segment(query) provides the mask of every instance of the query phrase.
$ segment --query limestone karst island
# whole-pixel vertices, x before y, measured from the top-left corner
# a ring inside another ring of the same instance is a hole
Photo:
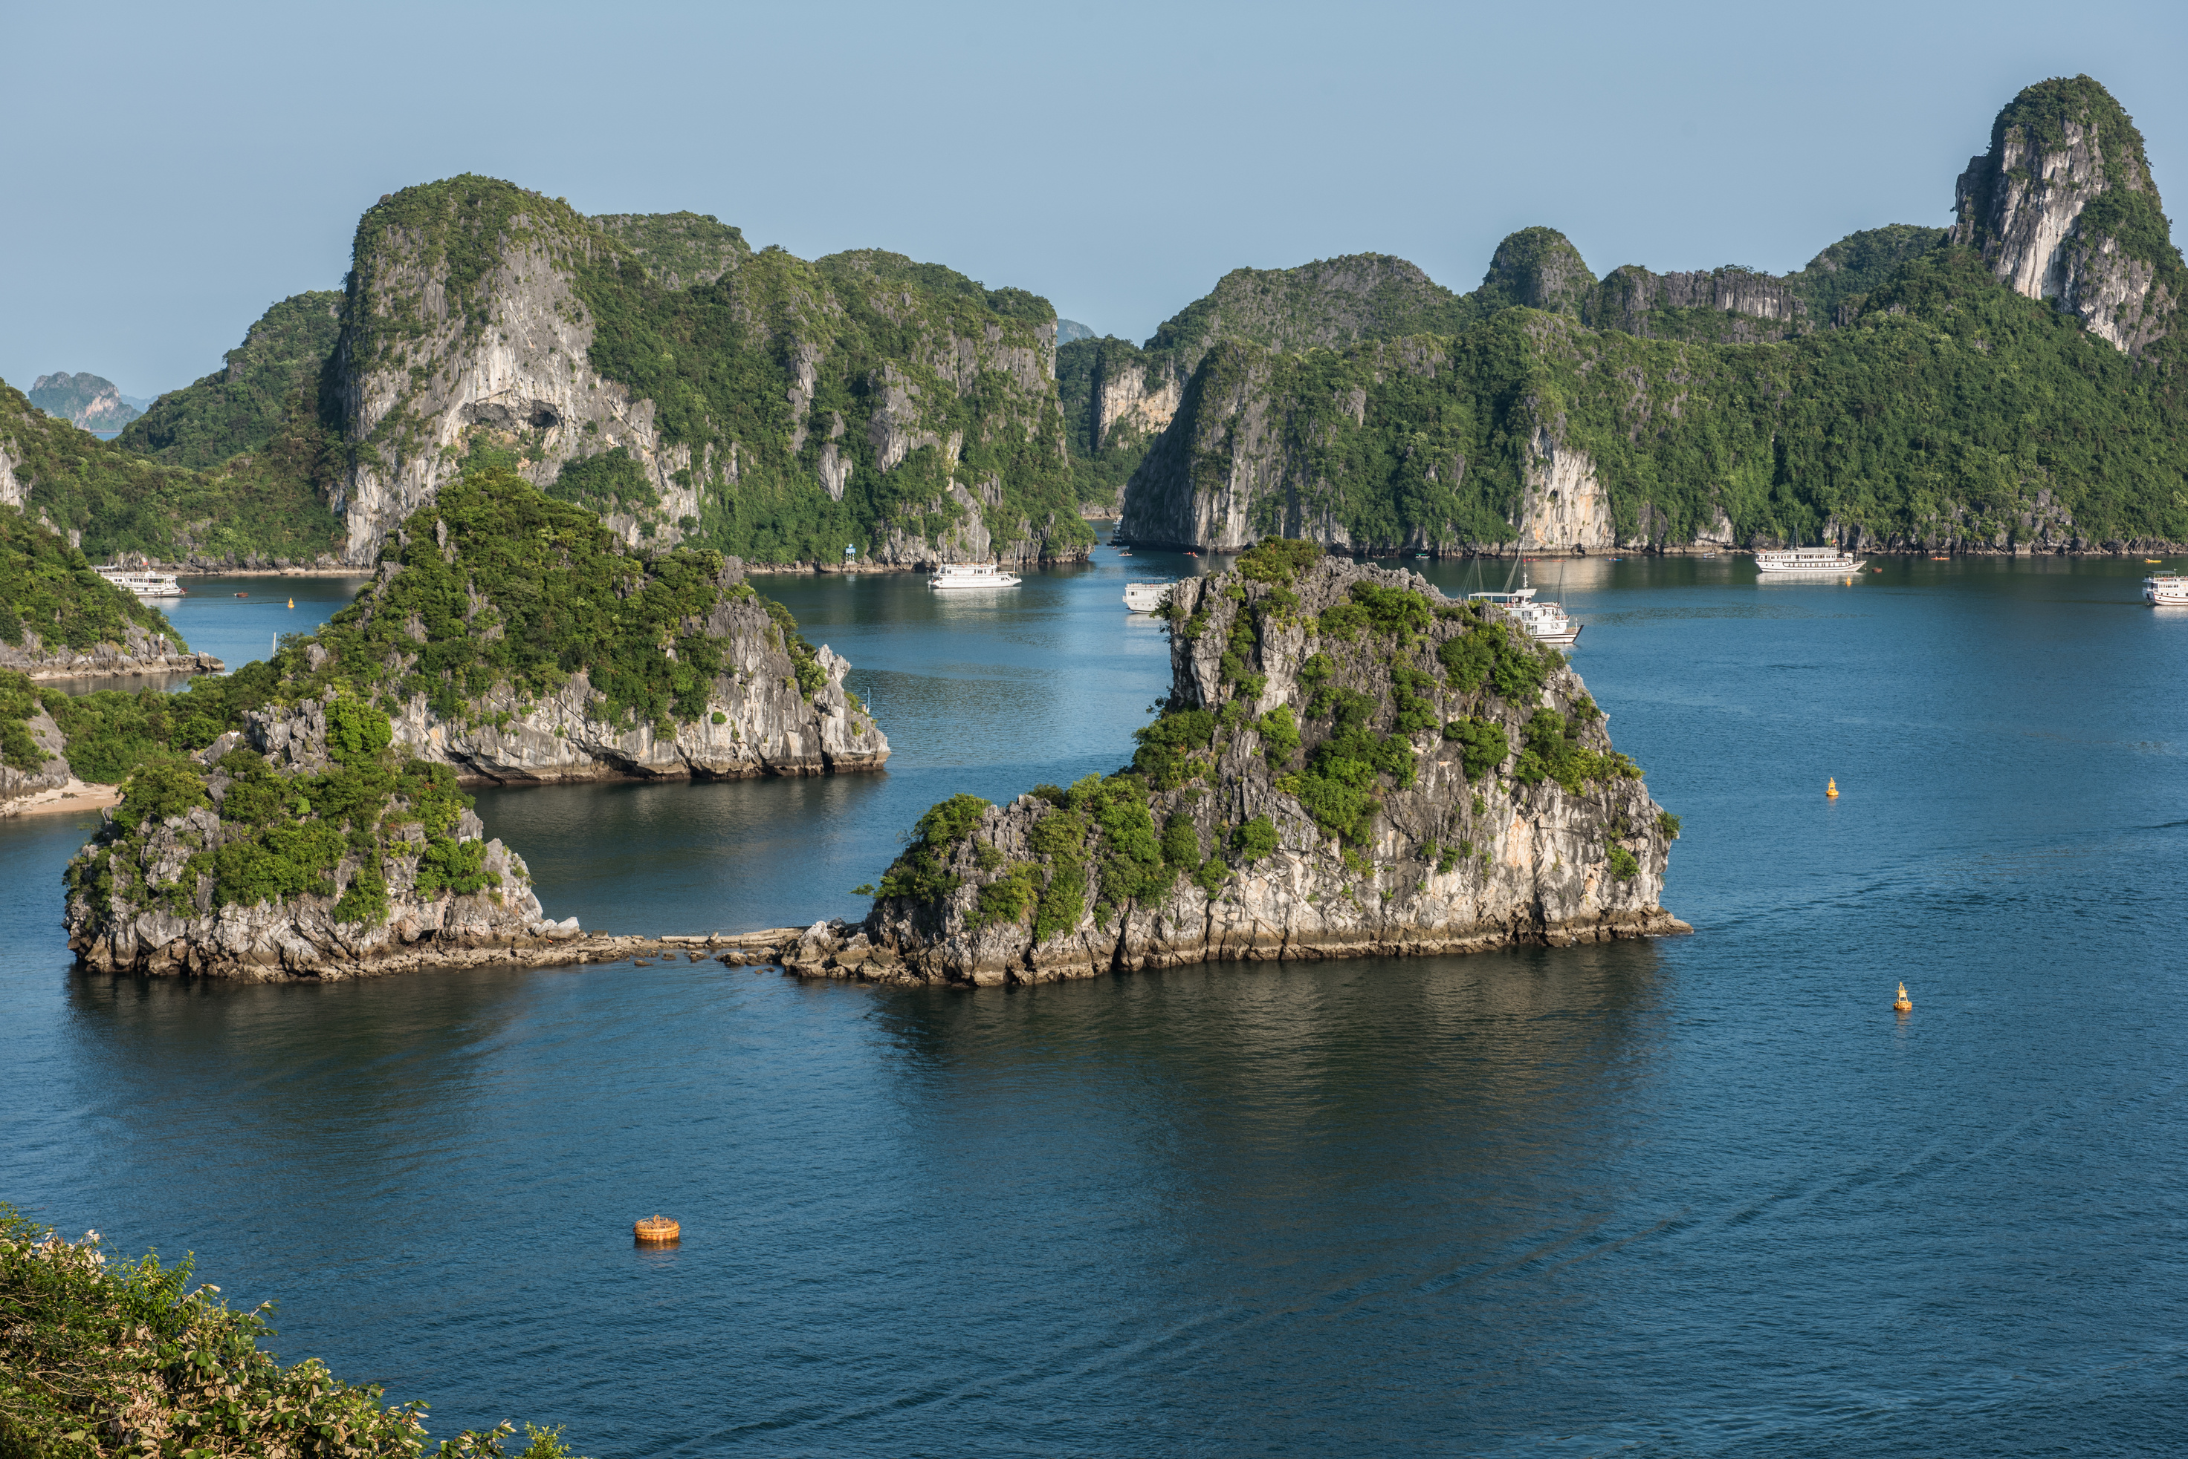
[[[268,183],[325,251],[248,274],[241,300],[181,267],[163,297],[222,299],[211,336],[146,314],[14,362],[0,392],[0,985],[16,1074],[0,1091],[22,1185],[0,1189],[0,1455],[423,1457],[431,1396],[455,1458],[569,1459],[560,1424],[602,1453],[1383,1453],[1531,1448],[1891,1452],[2152,1451],[2172,1426],[2109,1428],[2117,1409],[2173,1413],[2159,1212],[2177,1207],[2168,938],[2184,831],[2177,686],[2188,669],[2188,284],[2142,131],[2104,84],[2079,74],[1919,115],[1923,208],[1903,210],[1872,156],[1766,269],[1632,264],[1582,174],[1531,227],[1378,114],[1390,167],[1275,200],[1191,95],[1277,86],[1227,48],[1158,107],[1102,97],[1147,133],[1126,172],[1133,250],[1102,230],[1122,208],[1013,168],[998,128],[880,121],[850,46],[777,136],[752,122],[771,22],[754,13],[711,81],[709,133],[601,82],[553,158],[449,140],[481,115],[437,81],[430,150]],[[1199,227],[1157,183],[1221,149],[1259,243]],[[767,148],[849,195],[857,230],[753,161]],[[2044,1008],[2071,958],[2087,961],[2082,1027]],[[185,344],[162,382],[122,354],[159,328]],[[603,19],[552,45],[611,53],[635,27]],[[954,234],[902,197],[900,172],[952,200]],[[664,95],[696,40],[648,38]],[[963,92],[907,44],[931,111]],[[584,171],[582,142],[618,152],[615,191]],[[239,136],[269,114],[210,84]],[[2155,1285],[2158,1301],[2120,1301],[2092,1271]],[[138,228],[179,222],[146,182]],[[861,118],[856,187],[835,117]],[[676,138],[675,189],[641,165]],[[2171,122],[2140,100],[2162,165]]]

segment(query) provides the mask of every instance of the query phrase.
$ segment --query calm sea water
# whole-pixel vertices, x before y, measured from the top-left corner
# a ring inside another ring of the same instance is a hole
[[[1577,664],[1662,802],[1686,818],[1666,896],[1693,938],[1463,959],[1204,968],[1018,991],[876,991],[688,962],[247,989],[75,976],[59,933],[59,872],[84,825],[0,822],[0,1196],[124,1251],[188,1252],[239,1303],[278,1299],[279,1351],[432,1403],[436,1433],[512,1416],[561,1423],[590,1455],[1570,1453],[1895,1455],[2173,1452],[2188,1422],[2188,1118],[2181,877],[2188,840],[2188,617],[2139,604],[2140,563],[1889,563],[1857,584],[1758,584],[1746,562],[1569,564],[1561,592],[1587,626]],[[1160,630],[1121,611],[1122,581],[1203,564],[1107,553],[994,601],[936,600],[915,580],[774,579],[812,638],[850,656],[897,749],[888,775],[839,780],[489,791],[480,814],[529,858],[550,914],[635,932],[751,927],[850,913],[924,806],[960,788],[995,797],[1119,764],[1167,674]],[[192,642],[240,661],[216,634],[276,631],[207,594],[177,612]],[[659,1209],[684,1223],[678,1250],[634,1251],[628,1222]],[[1903,978],[1915,1013],[1887,1010]]]

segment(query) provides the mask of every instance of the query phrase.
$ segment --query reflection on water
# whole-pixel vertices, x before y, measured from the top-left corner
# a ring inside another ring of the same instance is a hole
[[[220,987],[70,975],[58,929],[58,872],[90,824],[0,824],[0,1122],[12,1199],[125,1250],[193,1251],[235,1300],[281,1299],[279,1350],[432,1402],[436,1431],[515,1416],[566,1423],[586,1453],[2003,1453],[2165,1451],[2188,1418],[2179,1381],[2187,1032],[2175,946],[2188,800],[2174,687],[2188,668],[2183,622],[2138,608],[2140,563],[1894,563],[1872,582],[1758,587],[1743,560],[1624,561],[1567,576],[1565,600],[1591,627],[1577,662],[1661,801],[1685,818],[1666,900],[1702,929],[1692,939],[1444,959],[1204,968],[981,993],[807,985],[707,962],[440,974],[325,986]],[[939,604],[916,578],[772,578],[811,636],[851,656],[898,750],[887,774],[810,780],[546,788],[481,795],[481,814],[528,856],[550,911],[629,931],[757,927],[850,913],[920,811],[957,789],[997,798],[1120,763],[1168,672],[1161,629],[1122,611],[1121,583],[1207,564],[1104,552],[1090,569],[1033,575],[1008,605]],[[684,1223],[680,1248],[635,1250],[629,1222],[658,1210]],[[1427,565],[1463,591],[1464,564]]]

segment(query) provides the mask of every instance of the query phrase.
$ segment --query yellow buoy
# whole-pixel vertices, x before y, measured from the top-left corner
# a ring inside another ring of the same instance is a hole
[[[1826,796],[1830,799],[1835,799],[1839,797],[1839,793],[1836,787],[1835,778],[1827,778],[1827,785]]]
[[[1892,1006],[1894,1011],[1902,1013],[1911,1012],[1912,1004],[1902,981],[1898,986],[1897,997]]]
[[[680,1237],[680,1223],[657,1214],[649,1218],[640,1219],[634,1223],[634,1236],[639,1243],[662,1244],[677,1242]]]
[[[288,601],[287,607],[293,611],[294,605],[294,600],[292,596]]]

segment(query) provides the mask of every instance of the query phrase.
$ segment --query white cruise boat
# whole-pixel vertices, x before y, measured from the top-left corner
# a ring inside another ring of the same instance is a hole
[[[1583,627],[1574,623],[1560,604],[1554,601],[1538,602],[1534,587],[1512,591],[1470,593],[1467,600],[1493,603],[1504,608],[1518,620],[1537,641],[1563,649],[1575,645]]]
[[[1174,585],[1173,581],[1128,582],[1122,599],[1130,611],[1136,613],[1152,613],[1158,610]]]
[[[2188,579],[2176,572],[2166,572],[2146,578],[2143,585],[2145,600],[2154,606],[2173,606],[2188,607]]]
[[[142,598],[172,598],[185,596],[185,592],[173,574],[116,565],[95,566],[94,571],[110,582]]]
[[[1834,548],[1811,547],[1779,550],[1757,550],[1756,560],[1759,571],[1766,574],[1843,575],[1858,572],[1866,562]]]
[[[937,591],[1007,588],[1020,585],[1021,578],[1002,571],[996,563],[942,564],[929,581],[930,588]]]

